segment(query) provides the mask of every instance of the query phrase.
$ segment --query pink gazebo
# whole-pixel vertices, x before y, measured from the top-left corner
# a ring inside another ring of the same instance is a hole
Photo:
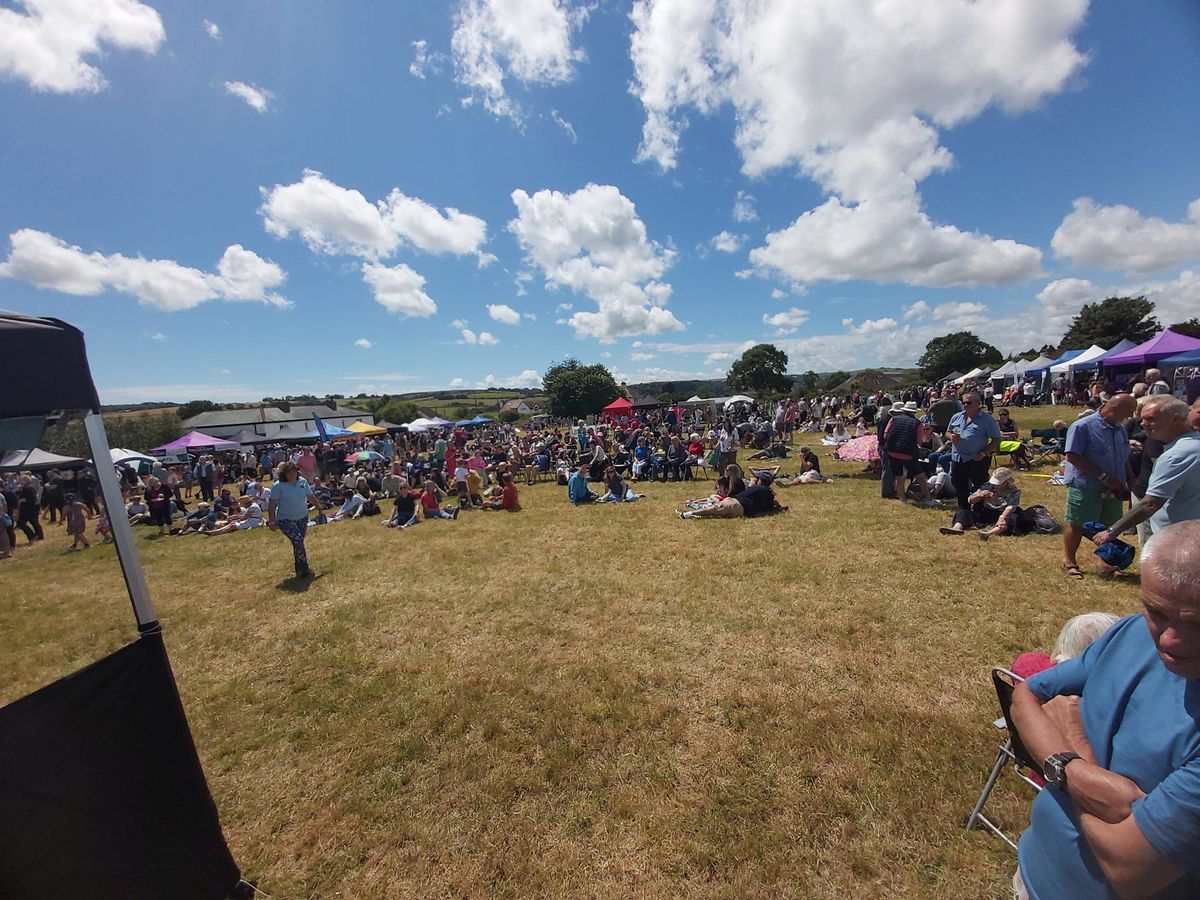
[[[199,431],[193,431],[175,440],[150,450],[150,454],[161,455],[182,451],[191,453],[207,451],[234,450],[240,448],[240,443],[215,437]]]

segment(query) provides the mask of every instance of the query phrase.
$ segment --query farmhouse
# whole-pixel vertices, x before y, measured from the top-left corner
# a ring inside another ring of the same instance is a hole
[[[537,414],[542,411],[542,406],[541,402],[536,400],[530,401],[523,398],[515,398],[506,402],[500,407],[499,412],[515,412],[522,416]]]

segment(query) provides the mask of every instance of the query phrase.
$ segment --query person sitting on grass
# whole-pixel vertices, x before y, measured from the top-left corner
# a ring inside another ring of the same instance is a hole
[[[240,511],[231,515],[225,524],[201,532],[206,536],[215,536],[233,532],[250,530],[262,526],[265,522],[263,512],[256,499],[249,496],[238,497]]]
[[[477,469],[469,469],[467,475],[467,480],[468,502],[470,507],[474,509],[480,509],[483,505],[483,476]],[[501,469],[495,477],[499,480],[504,473]]]
[[[399,481],[392,514],[382,525],[389,527],[406,528],[419,523],[420,494],[412,490],[407,479],[401,477]]]
[[[764,473],[754,475],[750,486],[744,490],[704,508],[692,510],[676,510],[680,519],[755,517],[786,508],[779,505],[771,487],[773,480],[771,475]]]
[[[603,498],[603,502],[632,502],[644,496],[635,493],[614,466],[610,465],[606,470],[605,477],[605,484],[608,492]]]
[[[216,525],[215,516],[211,513],[210,503],[201,500],[194,511],[185,515],[182,525],[174,535],[178,537],[193,533],[198,533]]]
[[[434,481],[426,480],[420,499],[423,515],[426,520],[433,519],[457,519],[461,507],[457,506],[450,510],[442,509],[440,504],[445,495],[440,491]]]
[[[327,518],[331,522],[337,521],[348,518],[355,519],[370,513],[370,506],[376,503],[376,494],[370,490],[365,478],[360,476],[356,479],[355,490],[346,498],[338,512]]]
[[[496,511],[503,510],[513,512],[521,510],[518,497],[518,490],[512,475],[506,472],[501,477],[501,489],[499,499],[492,499],[481,507],[485,510]]]
[[[982,541],[994,534],[1011,534],[1017,531],[1021,511],[1019,505],[1021,493],[1015,482],[1012,471],[1005,467],[999,467],[992,472],[990,480],[967,497],[968,509],[959,508],[954,515],[952,526],[943,526],[938,530],[944,535],[962,535],[967,528],[978,527],[984,529],[978,532]]]
[[[568,483],[568,496],[572,505],[577,505],[595,502],[600,498],[588,488],[588,479],[590,466],[588,462],[580,463]]]
[[[134,494],[126,505],[125,510],[130,526],[139,525],[150,521],[148,512],[148,508],[143,499],[140,495]]]

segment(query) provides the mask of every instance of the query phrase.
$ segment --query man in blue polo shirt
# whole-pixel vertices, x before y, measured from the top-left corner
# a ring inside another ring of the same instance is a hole
[[[1067,498],[1063,530],[1063,571],[1068,577],[1079,580],[1083,577],[1077,562],[1077,554],[1083,535],[1082,525],[1095,520],[1110,526],[1121,517],[1123,510],[1123,496],[1128,490],[1129,437],[1124,424],[1136,411],[1136,401],[1130,394],[1118,394],[1110,399],[1095,413],[1076,420],[1069,428],[1065,442]]]
[[[987,481],[992,456],[999,447],[1001,440],[1001,431],[995,418],[981,408],[981,396],[975,392],[968,392],[962,396],[962,410],[951,417],[946,434],[952,444],[951,455],[951,476],[960,509],[969,509],[968,499],[973,491],[983,486]]]
[[[1012,707],[1013,722],[1031,757],[1042,762],[1047,786],[1034,801],[1029,827],[1021,836],[1014,890],[1018,899],[1139,897],[1194,898],[1200,895],[1200,696],[1200,520],[1174,524],[1155,534],[1143,549],[1141,587],[1143,614],[1123,618],[1081,655],[1038,674],[1016,687]]]

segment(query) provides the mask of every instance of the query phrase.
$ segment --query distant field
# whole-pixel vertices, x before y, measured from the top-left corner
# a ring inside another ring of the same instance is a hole
[[[474,513],[397,533],[368,518],[315,529],[308,548],[319,579],[297,587],[285,539],[264,530],[213,538],[137,538],[181,693],[231,849],[245,873],[273,897],[1008,897],[1015,856],[997,838],[961,828],[997,752],[996,703],[988,668],[1029,649],[1047,649],[1065,618],[1089,610],[1136,611],[1137,585],[1088,577],[1076,584],[1059,573],[1060,537],[1036,536],[987,542],[938,535],[951,513],[881,502],[878,482],[819,447],[823,470],[851,477],[779,492],[791,511],[772,518],[681,522],[672,511],[684,498],[705,494],[713,483],[645,485],[645,501],[574,509],[553,483],[521,488],[521,514]],[[70,554],[61,526],[0,565],[0,702],[12,700],[120,646],[135,633],[111,546]],[[1031,796],[1006,775],[988,810],[1007,829],[1022,830]],[[1023,497],[1061,514],[1065,489],[1020,472]],[[1056,410],[1013,411],[1023,431],[1049,424]]]

